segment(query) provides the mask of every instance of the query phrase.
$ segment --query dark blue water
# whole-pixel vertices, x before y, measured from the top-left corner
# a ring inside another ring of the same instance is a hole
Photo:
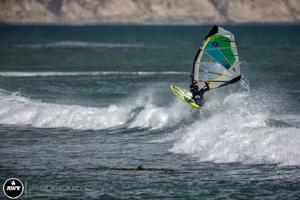
[[[247,199],[300,199],[300,67],[299,26],[268,25],[224,26],[235,34],[240,58],[243,79],[240,83],[207,93],[207,106],[202,110],[195,110],[178,100],[170,93],[169,86],[173,84],[188,88],[189,75],[195,52],[210,26],[38,26],[1,26],[0,31],[0,180],[2,184],[7,178],[16,177],[25,183],[24,199]],[[143,170],[135,169],[143,164]]]

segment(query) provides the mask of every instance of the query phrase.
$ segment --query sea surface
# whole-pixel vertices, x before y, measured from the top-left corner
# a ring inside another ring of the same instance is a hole
[[[124,25],[58,26],[0,25],[0,178],[1,186],[7,178],[14,177],[23,180],[25,189],[22,199],[292,199],[300,199],[300,25],[249,25],[223,26],[235,34],[241,64],[242,80],[238,83],[206,93],[206,107],[197,111],[176,98],[170,91],[171,83],[187,88],[194,56],[203,38],[211,26],[134,26]],[[0,199],[5,199],[1,190]]]

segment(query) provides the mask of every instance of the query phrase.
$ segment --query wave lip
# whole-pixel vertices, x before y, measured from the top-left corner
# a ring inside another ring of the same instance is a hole
[[[140,71],[130,72],[110,71],[100,71],[84,72],[80,71],[76,72],[60,72],[56,71],[38,72],[30,72],[14,71],[10,71],[12,72],[6,71],[8,72],[0,72],[0,76],[5,77],[36,77],[40,76],[44,77],[51,76],[92,76],[111,75],[138,75],[142,76],[157,75],[183,75],[188,74],[187,72],[169,71],[165,71],[157,72],[159,71],[154,72]]]

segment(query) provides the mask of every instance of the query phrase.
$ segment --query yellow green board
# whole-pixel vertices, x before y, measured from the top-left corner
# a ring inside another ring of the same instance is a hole
[[[194,108],[200,109],[199,108],[201,107],[197,104],[196,104],[192,98],[192,93],[184,89],[177,86],[171,85],[170,87],[172,92],[173,92],[176,97],[190,105]]]

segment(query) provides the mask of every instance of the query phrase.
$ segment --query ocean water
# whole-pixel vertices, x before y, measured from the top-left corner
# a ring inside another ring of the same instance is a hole
[[[82,26],[13,26],[1,25],[0,33],[0,182],[4,183],[7,178],[14,177],[21,179],[26,186],[22,199],[291,199],[300,199],[300,25],[260,25],[224,26],[235,34],[241,62],[242,79],[239,83],[206,93],[207,104],[203,110],[195,110],[177,99],[169,90],[170,83],[188,88],[189,75],[195,52],[210,26],[128,26],[124,25]],[[143,164],[144,170],[135,170]],[[0,196],[2,200],[5,196],[1,190]]]

